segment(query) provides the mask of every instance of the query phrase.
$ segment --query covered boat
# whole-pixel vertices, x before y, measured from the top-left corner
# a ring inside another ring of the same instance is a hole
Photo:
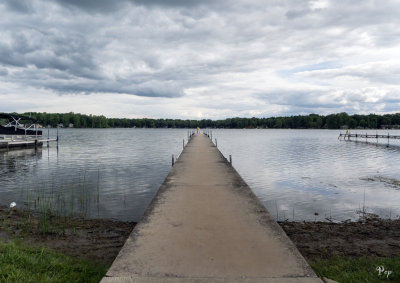
[[[15,114],[0,113],[0,119],[6,120],[5,125],[0,125],[0,135],[14,135],[35,136],[42,136],[42,131],[38,129],[37,120],[31,117]]]

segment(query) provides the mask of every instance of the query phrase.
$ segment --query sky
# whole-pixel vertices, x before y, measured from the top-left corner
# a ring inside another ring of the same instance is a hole
[[[400,0],[377,1],[365,0],[220,0],[53,0],[0,0],[0,112],[71,112],[112,117],[142,118],[219,119],[231,117],[269,117],[316,113],[322,115],[341,112],[365,114],[374,113],[380,114],[400,112]]]

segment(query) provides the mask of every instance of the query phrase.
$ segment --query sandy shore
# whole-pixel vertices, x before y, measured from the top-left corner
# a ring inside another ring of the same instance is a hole
[[[90,259],[104,265],[111,264],[134,227],[136,223],[99,219],[86,220],[77,218],[61,219],[55,216],[49,220],[49,232],[43,234],[38,227],[40,215],[36,213],[31,213],[29,221],[27,212],[17,210],[11,211],[7,208],[0,206],[0,240],[6,241],[12,239],[19,239],[26,243],[44,246],[59,252],[78,258]],[[400,220],[385,220],[373,218],[363,222],[344,222],[338,223],[316,222],[278,222],[306,259],[328,258],[335,255],[346,256],[400,257]]]

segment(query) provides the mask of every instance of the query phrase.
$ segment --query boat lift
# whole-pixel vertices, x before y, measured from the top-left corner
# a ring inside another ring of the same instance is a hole
[[[57,141],[58,146],[58,127],[57,130],[57,138],[50,138],[49,133],[49,128],[47,138],[44,138],[42,134],[44,132],[38,128],[37,120],[31,117],[15,114],[0,113],[0,119],[6,120],[7,122],[4,126],[0,124],[0,150],[6,150],[16,148],[37,147],[42,146],[45,141],[48,147],[50,142]]]

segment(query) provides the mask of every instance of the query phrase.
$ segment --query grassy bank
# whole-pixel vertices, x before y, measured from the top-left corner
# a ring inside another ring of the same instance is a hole
[[[111,265],[136,223],[99,219],[86,219],[70,217],[64,217],[47,214],[45,220],[43,214],[30,211],[17,210],[11,211],[6,207],[0,207],[0,282],[98,282],[106,271],[106,267]],[[332,279],[338,282],[400,282],[400,220],[389,220],[375,218],[356,222],[345,221],[340,223],[318,222],[278,222],[284,230],[310,264],[318,276]],[[376,268],[381,266],[383,268],[380,276]],[[384,271],[392,271],[388,278]]]
[[[58,253],[53,252],[45,248],[32,247],[28,247],[16,241],[12,241],[7,243],[0,242],[0,282],[99,282],[106,272],[107,267],[85,260],[74,259]],[[400,272],[398,272],[400,265],[400,258],[372,258],[362,257],[358,258],[344,257],[334,257],[334,258],[314,260],[309,262],[313,269],[319,277],[326,277],[342,283],[351,282],[400,282]]]
[[[0,282],[99,282],[106,272],[108,267],[97,264],[90,262],[92,261],[75,259],[51,251],[45,248],[29,247],[14,241],[9,242],[0,242]]]
[[[400,282],[400,257],[392,258],[353,257],[335,257],[331,258],[310,261],[310,265],[319,277],[325,277],[342,283],[351,282]]]
[[[132,230],[135,223],[100,219],[88,219],[56,216],[50,213],[45,215],[39,212],[19,210],[10,210],[6,207],[0,207],[0,282],[99,282],[106,272]]]
[[[318,276],[332,279],[338,282],[400,282],[400,219],[382,219],[375,217],[370,217],[356,222],[346,221],[338,223],[326,222],[278,222],[286,233],[295,244],[301,253],[307,260]]]
[[[0,207],[0,241],[6,242],[12,240],[19,240],[27,245],[44,246],[54,251],[74,258],[85,259],[92,261],[104,266],[110,266],[135,225],[133,222],[126,222],[101,219],[86,219],[80,218],[55,216],[47,213],[46,218],[42,213],[20,210],[9,211],[6,207]]]

